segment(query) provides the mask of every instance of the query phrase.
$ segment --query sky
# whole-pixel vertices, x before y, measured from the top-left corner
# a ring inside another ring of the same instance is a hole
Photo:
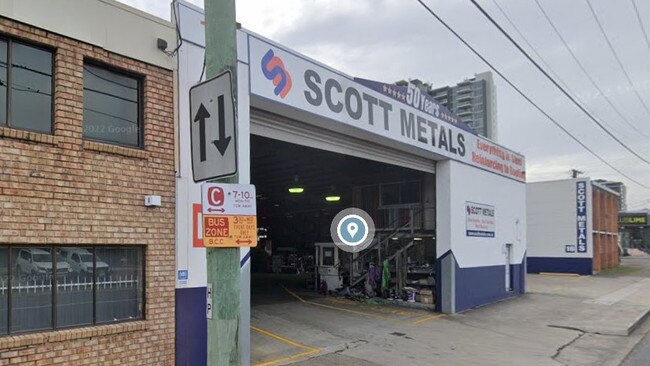
[[[417,78],[437,86],[452,85],[490,68],[434,19],[416,0],[237,0],[237,20],[246,28],[350,75],[386,82]],[[636,129],[632,128],[615,112],[582,71],[542,14],[535,0],[478,0],[479,4],[540,64],[549,66],[558,81],[566,86],[598,120],[631,149],[650,160],[650,51],[650,0],[589,0],[623,66],[619,66],[585,0],[538,0],[586,71],[620,112]],[[444,0],[425,0],[425,3],[536,103],[591,149],[628,176],[650,188],[650,166],[627,151],[608,136],[540,73],[478,10],[470,1]],[[549,180],[569,178],[571,169],[581,170],[588,177],[622,181],[627,185],[629,210],[650,207],[650,191],[620,175],[593,156],[555,126],[495,74],[497,99],[498,142],[526,155],[527,181]],[[170,19],[170,2],[166,0],[118,0],[164,19]],[[543,60],[539,59],[504,16],[499,6]],[[203,8],[203,0],[190,0],[196,5]],[[645,34],[634,9],[635,3]],[[631,78],[632,87],[626,78],[625,73]]]

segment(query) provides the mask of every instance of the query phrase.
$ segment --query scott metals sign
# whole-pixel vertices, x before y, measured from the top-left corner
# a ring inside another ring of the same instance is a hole
[[[431,113],[391,98],[373,89],[360,84],[353,79],[309,60],[268,41],[257,38],[248,34],[251,94],[304,111],[396,141],[425,150],[432,153],[468,164],[523,182],[525,181],[525,162],[523,156],[444,120],[436,113]]]

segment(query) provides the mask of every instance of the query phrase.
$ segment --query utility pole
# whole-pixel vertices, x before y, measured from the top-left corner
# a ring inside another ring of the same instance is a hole
[[[576,178],[580,175],[585,173],[576,169],[571,169],[571,174],[572,178]]]
[[[208,366],[241,366],[241,360],[239,339],[240,313],[240,287],[241,281],[240,262],[240,248],[206,248],[207,256],[207,283],[212,284],[213,302],[212,319],[207,319],[208,330]],[[232,77],[233,96],[237,99],[237,68],[235,0],[204,0],[205,10],[205,63],[207,80],[226,70],[230,70]],[[217,181],[224,183],[238,183],[238,175]],[[237,109],[235,108],[235,121],[237,121]]]

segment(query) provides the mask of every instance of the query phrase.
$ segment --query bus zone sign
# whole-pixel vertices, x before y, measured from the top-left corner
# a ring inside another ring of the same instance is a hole
[[[203,243],[205,247],[253,247],[257,245],[256,191],[254,185],[243,184],[203,183],[202,188]]]

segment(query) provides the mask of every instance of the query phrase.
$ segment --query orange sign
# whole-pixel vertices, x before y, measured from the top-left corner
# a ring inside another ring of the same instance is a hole
[[[227,215],[207,215],[203,214],[203,243],[205,247],[255,247],[257,244],[257,216]]]

